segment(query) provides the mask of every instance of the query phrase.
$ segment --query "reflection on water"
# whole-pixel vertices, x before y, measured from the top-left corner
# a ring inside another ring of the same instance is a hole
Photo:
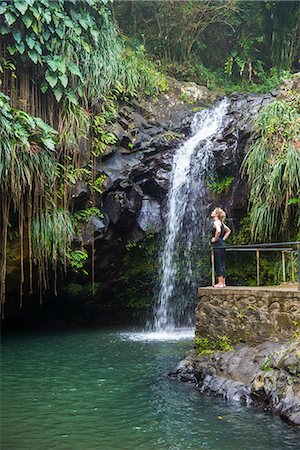
[[[2,340],[2,395],[1,450],[44,450],[49,449],[74,450],[131,450],[140,449],[153,450],[168,449],[177,450],[196,449],[227,450],[294,449],[299,448],[299,435],[279,419],[237,404],[229,404],[220,399],[202,396],[190,385],[171,380],[167,376],[168,372],[192,345],[191,332],[185,340],[171,339],[164,341],[156,340],[142,333],[116,330],[83,330],[74,332],[57,332],[8,336]]]

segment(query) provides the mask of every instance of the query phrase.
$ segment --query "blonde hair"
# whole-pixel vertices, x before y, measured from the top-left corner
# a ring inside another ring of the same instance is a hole
[[[226,218],[226,214],[224,210],[222,208],[218,207],[214,209],[215,212],[219,219],[222,223],[224,222]]]

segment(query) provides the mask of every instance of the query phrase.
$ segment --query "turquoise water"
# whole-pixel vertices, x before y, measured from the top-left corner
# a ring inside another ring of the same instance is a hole
[[[172,380],[167,377],[168,372],[192,345],[190,340],[172,342],[145,340],[145,336],[117,330],[102,330],[60,331],[9,335],[2,340],[2,394],[1,449],[26,450],[62,449],[67,450],[101,450],[170,449],[174,450],[200,449],[225,450],[294,449],[299,448],[299,434],[279,419],[237,404],[228,404],[221,400],[200,395],[191,385]]]

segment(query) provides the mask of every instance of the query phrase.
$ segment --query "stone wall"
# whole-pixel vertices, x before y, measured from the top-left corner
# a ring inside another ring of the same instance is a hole
[[[261,343],[267,340],[278,341],[289,338],[298,333],[300,328],[300,291],[286,288],[250,288],[229,287],[225,289],[207,288],[198,288],[199,301],[196,311],[196,337],[216,340],[225,335],[233,342]]]

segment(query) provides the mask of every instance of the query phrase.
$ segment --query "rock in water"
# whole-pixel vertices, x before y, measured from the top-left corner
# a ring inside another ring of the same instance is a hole
[[[188,356],[176,366],[170,374],[171,377],[184,381],[194,382],[200,392],[216,396],[220,396],[229,401],[237,401],[247,404],[251,404],[279,414],[281,418],[294,425],[300,425],[300,338],[292,342],[280,343],[266,342],[254,347],[244,344],[237,346],[234,350],[227,352],[218,352],[211,355],[196,356],[195,352],[190,352]]]

